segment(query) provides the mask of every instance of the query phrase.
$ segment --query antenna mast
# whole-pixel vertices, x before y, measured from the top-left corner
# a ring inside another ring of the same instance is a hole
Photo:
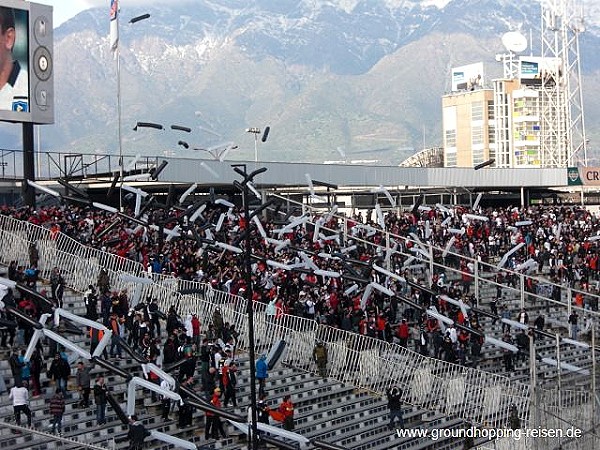
[[[542,0],[541,4],[542,12],[542,55],[544,59],[544,70],[540,71],[542,80],[541,105],[542,109],[541,138],[541,167],[561,167],[581,165],[587,166],[587,141],[585,130],[579,38],[579,34],[585,31],[582,0]]]

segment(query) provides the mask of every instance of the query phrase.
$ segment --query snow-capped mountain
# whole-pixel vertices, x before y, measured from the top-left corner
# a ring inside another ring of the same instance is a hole
[[[271,125],[270,140],[259,148],[261,159],[321,161],[340,158],[336,149],[342,148],[349,159],[376,159],[396,164],[416,150],[441,143],[441,97],[449,86],[450,68],[479,61],[495,64],[495,54],[503,50],[500,38],[504,32],[518,30],[533,37],[531,48],[536,55],[540,39],[540,3],[536,1],[500,0],[190,0],[155,3],[121,10],[120,40],[123,149],[127,154],[175,152],[189,157],[193,153],[176,145],[181,137],[169,132],[157,133],[131,131],[136,121],[193,125],[194,133],[186,137],[191,147],[209,147],[221,141],[235,141],[241,149],[230,153],[230,158],[252,157],[255,141],[243,131],[248,127]],[[56,124],[43,128],[44,149],[116,152],[117,88],[116,64],[108,46],[108,21],[106,7],[83,12],[55,30],[55,76],[57,108]],[[596,50],[600,41],[599,22],[600,0],[587,0],[585,10],[587,28],[581,39],[586,94],[587,124],[592,131],[600,129],[597,103],[600,63]],[[151,18],[131,25],[128,19],[147,12]]]

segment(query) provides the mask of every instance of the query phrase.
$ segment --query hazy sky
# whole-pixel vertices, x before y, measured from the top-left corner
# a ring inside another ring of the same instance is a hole
[[[56,27],[77,14],[82,11],[92,7],[106,7],[107,21],[108,21],[109,10],[110,4],[110,0],[33,0],[33,2],[51,5],[54,7],[54,26]],[[160,0],[121,0],[121,8],[124,9],[129,5],[147,4],[152,2],[156,3]],[[174,1],[172,0],[161,0],[164,1]]]
[[[54,8],[54,23],[55,27],[74,16],[80,12],[91,7],[103,6],[107,9],[107,17],[109,13],[110,0],[33,0],[34,2],[52,5]],[[600,0],[582,0],[586,7],[585,17],[591,17],[597,13],[600,13]],[[128,5],[136,5],[152,3],[163,3],[175,0],[120,0],[121,8],[125,10]],[[449,2],[449,0],[420,0],[425,4],[434,4],[439,7],[443,6]],[[405,0],[381,0],[391,4],[401,3]],[[177,0],[178,1],[193,1],[191,0]]]

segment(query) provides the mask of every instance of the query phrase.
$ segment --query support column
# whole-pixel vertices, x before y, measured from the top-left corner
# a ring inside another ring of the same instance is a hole
[[[25,122],[22,125],[23,154],[23,175],[22,188],[23,198],[26,205],[35,208],[35,189],[29,186],[27,182],[28,180],[35,181],[35,169],[34,146],[34,133],[33,129],[34,127],[33,123]]]
[[[525,191],[524,187],[521,187],[520,190],[521,203],[521,207],[525,207]]]

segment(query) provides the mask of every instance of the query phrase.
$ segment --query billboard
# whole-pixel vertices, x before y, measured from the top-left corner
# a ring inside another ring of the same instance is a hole
[[[549,58],[528,56],[530,57],[520,57],[519,62],[519,77],[522,83],[527,84],[541,84],[544,77],[546,82],[556,80],[557,76],[560,76],[560,58]]]
[[[483,62],[452,68],[452,81],[451,88],[453,92],[458,91],[465,91],[463,90],[471,91],[483,87],[484,79],[484,71]]]
[[[583,185],[584,186],[600,186],[600,168],[596,167],[569,167],[567,171],[567,184],[571,186]]]
[[[0,0],[0,69],[0,121],[16,122],[54,123],[53,59],[53,48],[52,7],[19,0]]]

